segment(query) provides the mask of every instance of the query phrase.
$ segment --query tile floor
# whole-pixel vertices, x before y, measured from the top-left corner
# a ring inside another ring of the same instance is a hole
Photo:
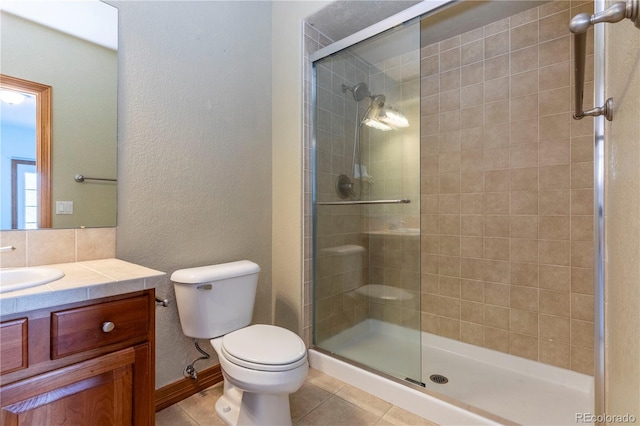
[[[366,425],[433,425],[435,424],[349,385],[311,368],[308,377],[301,389],[290,397],[293,425],[353,426]],[[156,414],[156,426],[184,426],[225,425],[215,414],[215,402],[222,392],[222,384],[220,383],[161,411]]]

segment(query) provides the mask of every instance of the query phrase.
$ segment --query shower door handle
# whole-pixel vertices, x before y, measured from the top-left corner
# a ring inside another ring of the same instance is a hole
[[[574,69],[575,77],[574,81],[575,89],[575,111],[573,115],[574,119],[579,120],[586,116],[596,116],[604,115],[609,122],[613,117],[613,98],[608,98],[603,106],[594,108],[586,111],[583,110],[583,96],[586,54],[587,41],[586,34],[589,28],[598,23],[617,23],[627,18],[634,22],[636,28],[640,29],[640,0],[626,0],[626,2],[618,2],[613,4],[606,9],[593,15],[586,13],[582,13],[574,16],[571,20],[569,26],[570,32],[574,34],[574,49],[575,65]]]

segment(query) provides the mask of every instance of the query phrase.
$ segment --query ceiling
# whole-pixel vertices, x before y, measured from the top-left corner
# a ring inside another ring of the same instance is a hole
[[[0,5],[0,10],[71,35],[94,43],[113,50],[117,50],[117,21],[118,17],[116,8],[97,0],[85,0],[79,1],[59,0],[37,1],[11,0],[1,0]]]
[[[370,1],[353,1],[339,0],[334,2],[307,18],[307,22],[333,41],[337,41],[357,32],[416,4],[421,1],[409,0],[390,0],[382,1],[378,0]]]

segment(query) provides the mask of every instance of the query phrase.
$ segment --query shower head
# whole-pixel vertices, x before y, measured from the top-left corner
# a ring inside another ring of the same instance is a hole
[[[352,87],[342,84],[342,92],[350,91],[357,102],[359,102],[367,97],[371,97],[371,94],[366,83],[362,82]]]
[[[343,93],[349,91],[352,93],[354,99],[359,102],[366,98],[370,98],[370,103],[367,109],[359,123],[359,127],[365,125],[386,131],[408,126],[408,122],[402,113],[394,107],[385,105],[386,97],[382,94],[372,95],[366,83],[362,82],[352,87],[344,84],[342,86]]]
[[[381,130],[390,130],[391,128],[382,123],[377,120],[377,117],[381,111],[384,106],[386,99],[384,95],[380,94],[380,95],[371,96],[371,103],[360,122],[360,127],[364,124],[368,126],[377,128]]]
[[[377,116],[383,107],[386,99],[384,95],[376,95],[371,97],[371,103],[364,114],[360,123],[360,125],[368,123],[371,120],[376,120]]]
[[[360,124],[360,125],[364,125],[385,131],[408,127],[409,123],[405,115],[397,108],[391,105],[385,105],[385,95],[377,95],[372,97],[372,101]]]

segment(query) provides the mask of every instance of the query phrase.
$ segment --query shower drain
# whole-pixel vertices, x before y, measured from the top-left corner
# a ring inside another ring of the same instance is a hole
[[[445,384],[449,381],[447,377],[439,374],[434,374],[430,376],[430,380],[435,383],[440,384]]]

